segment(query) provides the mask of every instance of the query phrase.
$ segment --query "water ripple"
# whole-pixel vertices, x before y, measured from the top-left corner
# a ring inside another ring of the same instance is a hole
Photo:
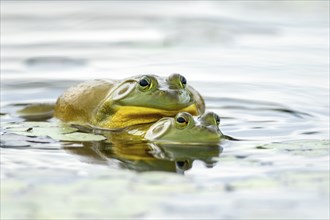
[[[55,56],[51,56],[47,57],[45,56],[43,57],[35,57],[29,58],[24,61],[25,65],[32,68],[44,69],[46,70],[50,68],[52,69],[56,68],[57,69],[62,69],[73,68],[82,67],[86,65],[87,61],[83,59],[76,59],[65,57]]]

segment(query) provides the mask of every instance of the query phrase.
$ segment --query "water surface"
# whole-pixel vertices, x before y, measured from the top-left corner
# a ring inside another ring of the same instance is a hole
[[[1,217],[6,219],[89,218],[188,218],[299,219],[329,218],[329,1],[249,2],[135,2],[79,1],[67,2],[19,2],[1,1],[1,106],[1,122],[15,122],[24,121],[14,113],[25,103],[54,103],[59,95],[70,86],[87,79],[104,78],[119,79],[139,74],[154,74],[165,76],[175,72],[183,74],[187,79],[205,98],[207,109],[221,115],[221,132],[243,141],[225,141],[219,146],[207,147],[142,145],[124,146],[96,143],[72,143],[55,141],[45,138],[35,139],[8,135],[2,131],[1,146]]]

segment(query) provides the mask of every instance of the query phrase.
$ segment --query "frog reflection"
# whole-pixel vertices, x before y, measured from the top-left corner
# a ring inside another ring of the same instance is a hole
[[[213,167],[216,163],[215,158],[219,156],[222,151],[222,147],[218,145],[211,145],[205,146],[195,145],[163,144],[147,143],[149,142],[141,143],[121,144],[117,143],[95,142],[87,142],[81,147],[74,147],[64,146],[63,148],[69,152],[78,155],[83,162],[109,165],[117,165],[121,168],[133,170],[140,172],[145,171],[160,171],[175,172],[183,174],[187,170],[191,169],[194,161],[197,160],[203,161],[208,168]]]

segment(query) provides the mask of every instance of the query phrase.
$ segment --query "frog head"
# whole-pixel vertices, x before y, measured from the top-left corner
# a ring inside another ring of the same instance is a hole
[[[174,118],[166,117],[161,119],[155,123],[150,127],[146,133],[145,138],[152,141],[159,142],[167,142],[190,143],[196,143],[200,144],[205,143],[209,144],[214,143],[218,143],[223,135],[222,134],[219,128],[220,121],[220,117],[216,114],[212,112],[208,112],[198,116],[193,117],[190,113],[186,112],[182,112],[177,114]]]
[[[200,95],[191,87],[187,85],[187,81],[185,77],[179,74],[173,74],[168,77],[164,78],[154,75],[143,75],[124,80],[114,87],[99,106],[97,110],[96,119],[102,127],[113,128],[119,128],[139,124],[144,124],[154,122],[165,116],[173,117],[179,112],[188,112],[193,115],[197,115],[204,112],[204,102]]]

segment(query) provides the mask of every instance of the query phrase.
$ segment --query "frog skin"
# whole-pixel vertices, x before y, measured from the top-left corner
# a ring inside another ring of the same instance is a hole
[[[187,84],[186,78],[179,74],[173,74],[166,78],[153,75],[142,75],[129,78],[121,81],[111,80],[95,80],[84,82],[70,88],[61,95],[56,102],[54,116],[65,122],[72,124],[94,126],[92,127],[111,129],[121,129],[129,126],[136,125],[153,123],[163,117],[173,117],[179,112],[188,112],[193,115],[198,115],[204,113],[205,109],[204,101],[202,97],[197,91]]]
[[[152,125],[150,127],[143,137],[146,139],[155,142],[165,142],[188,143],[192,144],[195,143],[201,144],[206,143],[206,144],[219,143],[223,135],[219,128],[220,122],[220,117],[216,114],[212,112],[207,112],[199,116],[193,117],[190,113],[186,112],[182,112],[177,114],[174,118],[166,117],[161,119]]]
[[[218,144],[221,139],[225,137],[219,129],[220,117],[216,114],[212,112],[207,112],[199,116],[193,116],[187,112],[182,112],[173,117],[165,117],[152,124],[138,125],[129,127],[117,132],[103,132],[102,135],[106,136],[109,142],[114,143],[139,143],[142,141],[149,141],[153,143],[173,143],[190,145],[191,144],[205,144],[209,145]]]

